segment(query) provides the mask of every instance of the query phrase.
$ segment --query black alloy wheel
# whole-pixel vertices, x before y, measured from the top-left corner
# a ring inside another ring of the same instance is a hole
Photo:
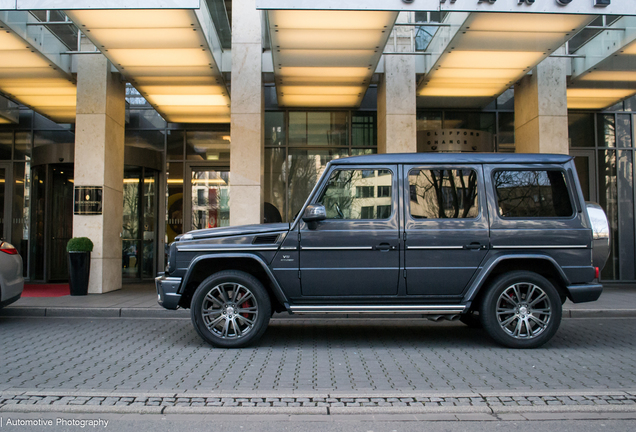
[[[215,274],[205,279],[196,290],[192,299],[191,308],[191,318],[194,326],[200,336],[206,341],[214,346],[222,348],[235,348],[244,347],[258,340],[266,330],[271,314],[271,302],[267,292],[259,280],[247,273],[234,270],[226,270]]]
[[[528,271],[513,271],[499,276],[493,280],[482,300],[480,311],[481,320],[484,328],[493,339],[504,346],[512,348],[536,348],[548,342],[554,335],[558,329],[562,318],[562,304],[560,294],[553,284],[539,274]]]

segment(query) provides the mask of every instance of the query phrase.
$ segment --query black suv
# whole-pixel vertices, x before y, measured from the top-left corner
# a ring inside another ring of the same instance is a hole
[[[155,280],[160,304],[167,309],[190,308],[193,325],[203,339],[218,347],[242,347],[258,339],[264,332],[273,312],[335,314],[416,314],[434,319],[458,319],[469,325],[481,325],[499,343],[516,349],[542,346],[555,334],[561,321],[562,304],[568,298],[575,303],[597,300],[603,290],[597,278],[609,255],[609,226],[604,212],[598,205],[584,202],[572,156],[544,154],[374,154],[331,161],[296,218],[292,223],[229,227],[193,231],[179,237],[170,247],[166,273]]]

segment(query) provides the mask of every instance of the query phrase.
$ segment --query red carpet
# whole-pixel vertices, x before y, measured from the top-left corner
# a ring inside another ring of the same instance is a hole
[[[22,297],[58,297],[70,295],[70,289],[68,284],[25,284],[23,292]]]

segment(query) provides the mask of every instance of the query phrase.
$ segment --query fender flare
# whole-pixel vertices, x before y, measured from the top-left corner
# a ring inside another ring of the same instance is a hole
[[[512,255],[506,255],[498,256],[488,261],[478,276],[473,282],[461,302],[472,302],[483,286],[484,282],[489,276],[498,264],[506,260],[531,259],[548,261],[557,271],[566,287],[570,284],[569,280],[563,270],[558,264],[555,259],[547,255],[539,254],[516,254]]]
[[[268,276],[273,287],[273,292],[278,301],[285,307],[289,302],[285,294],[271,271],[263,259],[257,255],[246,253],[223,253],[219,254],[205,254],[197,256],[196,258],[192,260],[184,277],[179,290],[179,294],[183,294],[189,280],[196,265],[201,261],[212,259],[227,258],[247,258],[253,260],[259,264]]]

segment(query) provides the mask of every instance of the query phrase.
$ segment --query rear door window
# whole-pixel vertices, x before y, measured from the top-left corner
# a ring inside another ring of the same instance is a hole
[[[545,218],[568,217],[573,216],[573,208],[568,189],[564,172],[559,169],[553,170],[498,170],[493,172],[493,181],[497,196],[499,215],[504,218]]]
[[[477,173],[474,169],[418,169],[409,171],[409,182],[410,214],[415,219],[474,219],[479,215]]]

